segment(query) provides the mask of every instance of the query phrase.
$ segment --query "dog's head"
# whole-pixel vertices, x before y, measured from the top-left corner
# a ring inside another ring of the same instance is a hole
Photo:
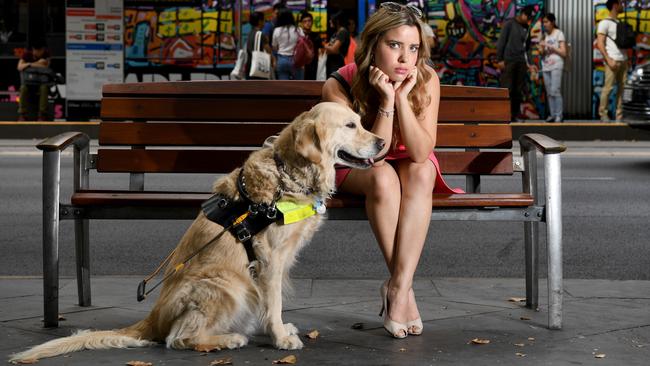
[[[338,103],[324,102],[316,105],[309,111],[305,112],[293,121],[291,126],[293,133],[296,152],[313,163],[332,166],[336,163],[355,168],[368,168],[372,166],[374,157],[378,155],[385,144],[384,140],[363,128],[358,114],[347,107]]]

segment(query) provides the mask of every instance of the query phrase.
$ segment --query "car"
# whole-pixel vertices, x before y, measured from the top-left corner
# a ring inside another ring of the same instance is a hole
[[[650,129],[650,61],[636,67],[630,75],[625,84],[622,95],[624,120],[632,127],[646,129]]]

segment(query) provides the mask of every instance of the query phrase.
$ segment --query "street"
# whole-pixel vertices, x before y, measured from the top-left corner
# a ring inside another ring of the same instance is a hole
[[[564,233],[564,277],[569,278],[650,280],[650,226],[648,222],[650,215],[650,142],[574,142],[568,141],[568,151],[562,155]],[[0,240],[4,254],[0,259],[0,276],[37,276],[42,274],[41,221],[41,154],[33,146],[36,141],[18,140],[0,140]],[[524,278],[522,223],[450,222],[432,222],[416,277],[507,277]],[[98,220],[90,222],[91,271],[93,275],[141,275],[151,272],[176,244],[191,221],[138,221]],[[366,221],[328,221],[302,253],[291,275],[298,278],[381,278],[386,276],[385,265]],[[179,178],[167,175],[147,176],[145,185],[159,189],[181,185],[188,190],[208,190],[214,177],[201,175],[179,182]],[[64,221],[61,226],[60,241],[60,272],[62,276],[74,276],[73,221]],[[521,176],[511,177],[483,179],[483,192],[492,192],[514,190]],[[62,200],[68,202],[71,188],[71,153],[63,156],[62,180]],[[99,188],[124,188],[128,186],[128,176],[114,173]],[[540,244],[540,276],[545,278],[545,243],[543,239]],[[447,180],[454,186],[463,186],[464,180],[452,177]],[[91,175],[91,188],[97,180],[94,171]],[[545,233],[545,225],[540,224],[540,232]]]

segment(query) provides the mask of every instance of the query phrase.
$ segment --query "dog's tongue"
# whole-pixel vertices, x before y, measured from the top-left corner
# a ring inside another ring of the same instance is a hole
[[[373,165],[374,163],[374,159],[372,158],[367,159],[369,160],[370,165]]]

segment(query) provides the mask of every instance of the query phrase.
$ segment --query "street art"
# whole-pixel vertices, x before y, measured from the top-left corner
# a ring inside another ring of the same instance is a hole
[[[433,59],[443,84],[487,86],[499,86],[499,78],[500,72],[496,66],[496,46],[502,24],[516,15],[516,10],[529,4],[536,7],[535,17],[531,29],[531,51],[528,55],[530,62],[539,66],[541,61],[536,45],[541,38],[541,18],[544,7],[544,0],[426,0],[427,21],[432,27],[440,45],[434,50]],[[522,114],[531,120],[545,116],[545,105],[542,81],[535,74],[531,76],[525,101],[522,105]]]
[[[236,50],[234,26],[234,0],[203,0],[202,6],[176,6],[172,7],[138,6],[125,8],[125,60],[128,67],[135,68],[166,66],[173,66],[193,68],[218,68],[222,65],[232,65],[236,57]]]
[[[628,51],[628,73],[631,73],[635,67],[642,64],[650,61],[650,0],[629,0],[624,4],[626,5],[624,14],[619,15],[619,20],[626,21],[633,26],[635,31],[637,31],[637,44],[635,48]],[[599,118],[598,113],[598,109],[601,91],[604,84],[605,75],[604,72],[604,61],[602,55],[596,48],[596,34],[598,22],[607,17],[609,13],[606,7],[606,0],[594,0],[594,15],[595,23],[593,29],[594,34],[593,49],[593,76],[592,83],[593,87],[592,98],[592,118]],[[609,98],[609,103],[608,108],[612,117],[615,116],[617,87],[615,87]]]

